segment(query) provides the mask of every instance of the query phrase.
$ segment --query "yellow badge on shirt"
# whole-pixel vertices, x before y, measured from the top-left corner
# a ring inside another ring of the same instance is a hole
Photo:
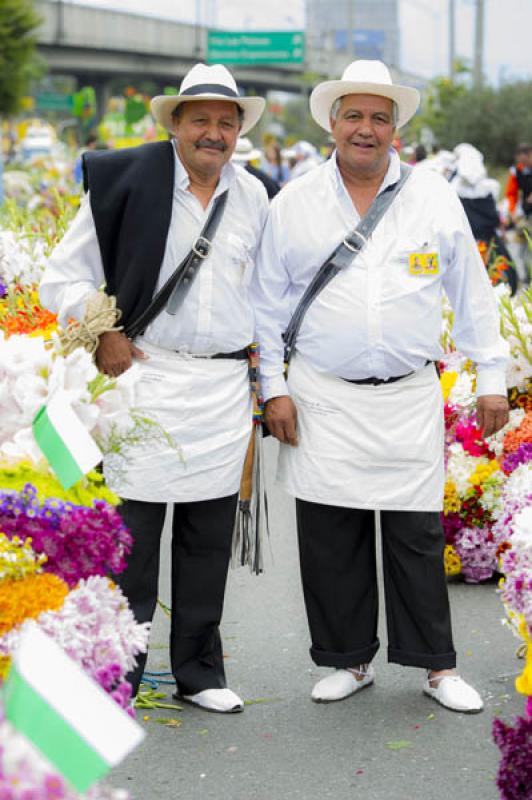
[[[435,252],[418,252],[409,254],[409,274],[417,276],[426,276],[437,275],[439,272],[439,267],[438,254]]]

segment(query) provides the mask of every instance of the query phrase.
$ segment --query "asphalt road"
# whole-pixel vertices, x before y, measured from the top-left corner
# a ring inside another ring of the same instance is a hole
[[[471,587],[457,579],[449,584],[460,672],[483,694],[487,707],[482,714],[468,716],[447,711],[421,693],[423,671],[386,664],[385,645],[375,660],[377,684],[340,703],[316,706],[308,697],[314,682],[328,672],[313,665],[308,654],[309,643],[299,577],[293,503],[283,492],[271,487],[271,557],[267,558],[265,574],[257,578],[242,568],[230,572],[222,630],[229,686],[248,701],[244,713],[227,717],[186,706],[181,711],[153,710],[137,713],[148,734],[144,742],[111,776],[110,784],[127,788],[135,800],[213,799],[218,800],[307,800],[367,798],[371,800],[446,800],[450,795],[461,800],[496,800],[498,793],[494,782],[499,754],[491,739],[491,725],[495,714],[509,720],[523,709],[523,699],[516,694],[512,681],[523,665],[515,656],[517,642],[501,623],[503,611],[493,583]],[[149,669],[168,670],[168,619],[158,610],[152,633]],[[161,599],[169,603],[168,540],[162,558]],[[276,443],[266,441],[269,484],[273,484]],[[386,644],[385,629],[381,618],[380,643]],[[162,686],[170,702],[172,686]]]

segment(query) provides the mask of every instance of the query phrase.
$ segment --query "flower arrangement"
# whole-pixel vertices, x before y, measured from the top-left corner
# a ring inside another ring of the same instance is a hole
[[[38,499],[35,487],[27,483],[21,493],[0,491],[0,527],[6,535],[14,539],[31,540],[33,551],[46,557],[45,570],[58,576],[73,588],[81,579],[96,575],[118,574],[125,568],[127,555],[131,547],[131,537],[116,509],[103,500],[95,500],[92,507],[79,506],[53,498],[48,498],[41,504]]]
[[[4,490],[22,492],[27,484],[31,484],[35,489],[37,499],[42,502],[49,498],[67,502],[76,505],[91,507],[95,500],[102,500],[111,505],[117,505],[120,501],[117,495],[112,492],[106,484],[102,473],[95,470],[88,473],[69,489],[64,489],[58,480],[49,470],[46,463],[41,461],[36,465],[28,459],[17,461],[5,459],[0,461],[0,484]]]
[[[8,336],[15,334],[27,334],[31,336],[42,336],[48,340],[52,333],[57,330],[57,316],[41,306],[36,289],[16,283],[8,286],[4,285],[4,294],[0,298],[0,329]]]
[[[8,671],[11,655],[30,618],[50,636],[130,715],[135,715],[131,705],[131,686],[126,680],[127,673],[134,667],[136,654],[146,651],[150,625],[137,623],[121,590],[104,577],[95,576],[81,580],[72,591],[60,577],[43,571],[48,565],[47,554],[33,551],[31,539],[0,534],[0,678]],[[0,797],[17,799],[30,798],[81,800],[49,766],[28,741],[17,733],[3,717],[0,704]],[[82,797],[88,800],[128,800],[129,794],[96,785]]]
[[[58,390],[65,392],[76,414],[105,451],[105,438],[126,431],[134,425],[127,411],[133,406],[135,384],[137,373],[135,366],[116,379],[110,379],[99,373],[90,356],[85,350],[78,348],[65,357],[54,343],[47,345],[42,338],[34,338],[30,336],[17,336],[6,338],[0,335],[0,455],[18,459],[29,459],[38,465],[41,455],[32,433],[31,423],[36,413],[52,394]]]
[[[50,769],[50,765],[31,744],[4,719],[0,707],[0,800],[129,800],[130,796],[128,792],[122,789],[115,789],[97,784],[82,796],[73,792],[61,777]]]
[[[46,258],[63,233],[77,205],[63,186],[58,192],[43,185],[41,178],[30,178],[38,191],[23,208],[9,199],[0,211],[5,230],[0,230],[0,521],[0,681],[8,671],[12,652],[30,619],[52,637],[131,716],[131,685],[125,680],[139,652],[146,651],[149,625],[138,625],[122,592],[106,576],[123,571],[132,540],[115,507],[119,501],[96,470],[65,491],[36,446],[31,423],[38,409],[58,390],[66,394],[72,408],[102,449],[118,459],[131,437],[154,435],[149,423],[133,407],[136,369],[113,381],[98,372],[89,354],[79,348],[67,355],[62,352],[55,316],[41,308],[36,289]],[[71,790],[32,746],[3,719],[0,704],[0,799],[5,800],[79,800],[79,796]],[[129,793],[97,785],[83,796],[87,800],[127,800]]]
[[[444,304],[442,339],[445,354],[440,364],[445,416],[445,450],[446,480],[442,520],[449,550],[445,565],[451,564],[455,575],[459,558],[461,575],[469,582],[485,580],[498,570],[498,550],[504,538],[502,523],[497,522],[504,514],[503,490],[512,473],[521,465],[530,464],[532,453],[532,296],[530,289],[512,298],[506,285],[498,285],[495,290],[499,303],[502,331],[509,344],[510,358],[506,377],[509,388],[510,421],[502,431],[486,440],[476,425],[475,410],[476,375],[472,363],[455,350],[452,335],[453,314],[449,306]],[[520,483],[518,493],[526,491]]]
[[[136,622],[125,598],[120,589],[105,577],[93,576],[79,582],[74,589],[64,595],[60,605],[53,610],[36,615],[35,619],[40,628],[51,637],[122,707],[133,716],[134,712],[131,706],[131,685],[125,680],[127,673],[134,668],[136,655],[146,650],[150,624]],[[0,636],[0,653],[5,657],[10,657],[24,628],[24,623]],[[21,588],[19,595],[24,595]],[[56,576],[41,576],[52,578]]]

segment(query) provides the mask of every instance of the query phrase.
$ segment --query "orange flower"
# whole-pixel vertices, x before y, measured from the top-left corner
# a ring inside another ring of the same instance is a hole
[[[13,628],[21,624],[28,618],[35,618],[45,611],[55,611],[62,606],[65,598],[69,591],[68,584],[53,574],[46,573],[31,576],[21,580],[12,579],[1,581],[0,586],[0,637]]]
[[[503,446],[505,454],[515,452],[520,446],[523,443],[532,441],[532,411],[527,411],[519,427],[508,432],[505,436],[503,442]]]

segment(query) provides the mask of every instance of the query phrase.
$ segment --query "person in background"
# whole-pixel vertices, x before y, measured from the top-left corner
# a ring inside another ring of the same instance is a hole
[[[522,202],[520,202],[521,194],[529,196],[532,191],[531,167],[532,145],[522,143],[516,148],[515,155],[515,164],[510,168],[505,188],[505,196],[507,203],[508,212],[512,217],[516,214],[519,204],[522,208]]]
[[[81,184],[83,179],[83,170],[82,161],[84,153],[97,149],[99,142],[98,136],[91,132],[86,138],[84,146],[80,151],[76,159],[73,169],[73,177],[76,184]]]
[[[233,163],[243,166],[246,171],[258,179],[264,186],[270,200],[279,192],[280,188],[278,183],[262,170],[252,164],[261,158],[261,151],[253,147],[251,141],[246,137],[240,137],[237,142],[232,158]]]
[[[290,174],[290,181],[305,174],[317,167],[322,161],[315,146],[304,140],[299,140],[293,147],[295,162]]]
[[[524,285],[530,285],[532,266],[532,257],[525,233],[532,234],[532,144],[524,143],[518,146],[515,156],[515,165],[510,170],[505,189],[505,198],[507,203],[508,217],[507,223],[509,246]]]
[[[272,141],[266,145],[264,152],[264,158],[261,164],[261,170],[277,183],[280,188],[290,179],[290,168],[283,158],[281,148],[278,142]]]
[[[414,164],[418,164],[424,161],[427,157],[427,152],[425,146],[422,144],[418,144],[414,149]]]
[[[500,233],[501,221],[496,203],[500,188],[499,182],[488,177],[482,153],[469,143],[461,143],[454,148],[454,169],[450,182],[457,193],[464,208],[473,233],[488,271],[495,282],[501,280],[508,283],[513,295],[517,288],[517,275],[510,254]]]

